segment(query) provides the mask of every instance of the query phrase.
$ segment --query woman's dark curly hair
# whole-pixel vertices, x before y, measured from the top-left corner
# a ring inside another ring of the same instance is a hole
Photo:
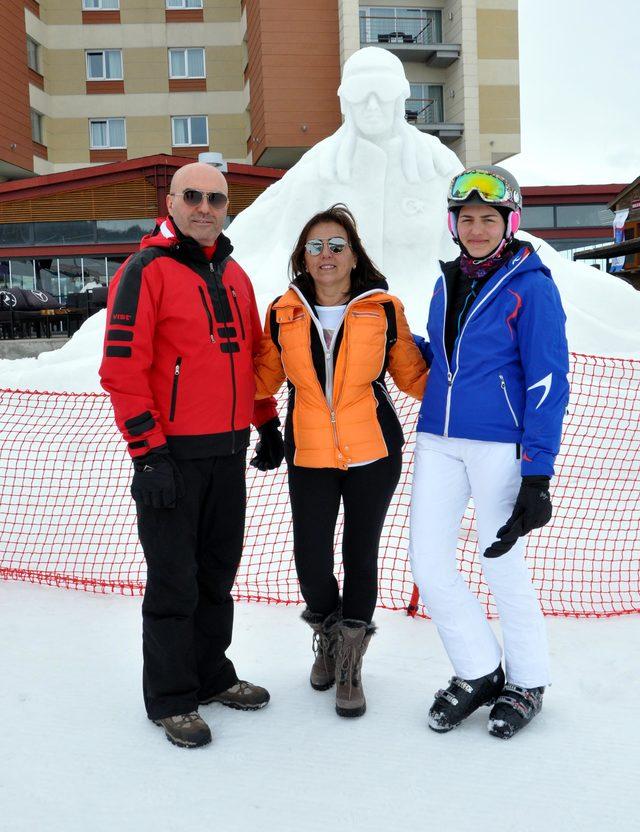
[[[308,239],[309,232],[314,225],[325,222],[333,222],[340,225],[344,228],[350,246],[356,258],[356,265],[351,274],[351,282],[349,296],[349,300],[381,281],[386,280],[373,263],[366,252],[358,234],[355,218],[346,205],[338,203],[323,211],[317,213],[307,221],[300,234],[290,259],[289,267],[292,279],[301,290],[315,302],[315,285],[313,279],[306,269],[305,262],[305,245]]]

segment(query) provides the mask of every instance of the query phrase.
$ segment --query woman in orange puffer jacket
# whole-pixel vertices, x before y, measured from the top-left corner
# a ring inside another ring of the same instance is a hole
[[[362,658],[375,628],[371,621],[377,598],[377,559],[379,542],[387,510],[400,477],[404,436],[384,380],[388,371],[401,391],[421,400],[427,377],[427,366],[413,340],[400,301],[388,293],[386,281],[368,257],[359,238],[353,216],[345,206],[337,205],[312,217],[303,228],[289,263],[293,279],[287,292],[272,303],[266,315],[265,333],[255,363],[257,398],[272,396],[287,378],[289,393],[284,439],[292,510],[296,569],[307,608],[302,617],[313,628],[315,659],[310,676],[313,688],[325,691],[336,681],[336,710],[340,716],[360,716],[366,709],[360,674]],[[334,574],[334,534],[341,498],[344,506],[344,532],[342,544],[344,583],[342,600]],[[258,445],[253,465],[260,468],[269,467],[267,442]]]

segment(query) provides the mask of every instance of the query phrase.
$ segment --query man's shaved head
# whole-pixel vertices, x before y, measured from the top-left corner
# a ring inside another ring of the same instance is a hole
[[[183,197],[184,191],[195,190],[204,193],[218,192],[228,194],[228,187],[224,175],[216,168],[210,165],[196,162],[185,165],[177,170],[171,180],[170,193],[166,197],[168,211],[180,231],[196,240],[203,246],[212,246],[222,230],[227,212],[227,205],[220,208],[213,208],[204,197],[198,206],[188,206]]]

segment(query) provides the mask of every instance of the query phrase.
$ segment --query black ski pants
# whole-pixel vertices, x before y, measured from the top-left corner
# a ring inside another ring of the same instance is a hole
[[[334,573],[334,534],[341,498],[344,506],[344,530],[342,542],[342,554],[344,573],[342,608],[344,617],[370,623],[376,606],[378,583],[377,561],[380,538],[387,511],[401,474],[402,452],[398,451],[389,456],[364,466],[352,467],[345,471],[331,468],[312,469],[289,464],[288,472],[293,524],[295,562],[302,595],[311,612],[327,615],[335,610],[339,602],[339,589]]]
[[[149,718],[156,719],[196,711],[199,701],[229,688],[238,681],[234,666],[224,653],[232,641],[233,603],[231,591],[242,553],[246,501],[245,468],[246,453],[245,449],[233,455],[187,460],[175,459],[184,479],[184,493],[173,510],[137,505],[139,534],[147,565],[147,583],[142,607],[143,629],[143,695]]]

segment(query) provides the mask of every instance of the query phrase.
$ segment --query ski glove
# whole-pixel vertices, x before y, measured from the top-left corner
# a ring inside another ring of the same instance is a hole
[[[510,550],[519,537],[526,535],[534,529],[543,527],[549,522],[552,516],[552,506],[549,493],[549,477],[536,475],[522,477],[522,482],[511,517],[497,532],[498,541],[494,542],[483,554],[488,558],[497,558]]]
[[[131,484],[131,494],[136,503],[155,508],[175,508],[177,497],[184,495],[184,487],[181,473],[165,445],[138,458],[133,460],[134,472]]]
[[[273,470],[279,467],[284,457],[284,445],[281,433],[279,429],[280,421],[277,416],[257,428],[260,438],[255,447],[255,454],[249,463],[254,467],[261,471]]]

